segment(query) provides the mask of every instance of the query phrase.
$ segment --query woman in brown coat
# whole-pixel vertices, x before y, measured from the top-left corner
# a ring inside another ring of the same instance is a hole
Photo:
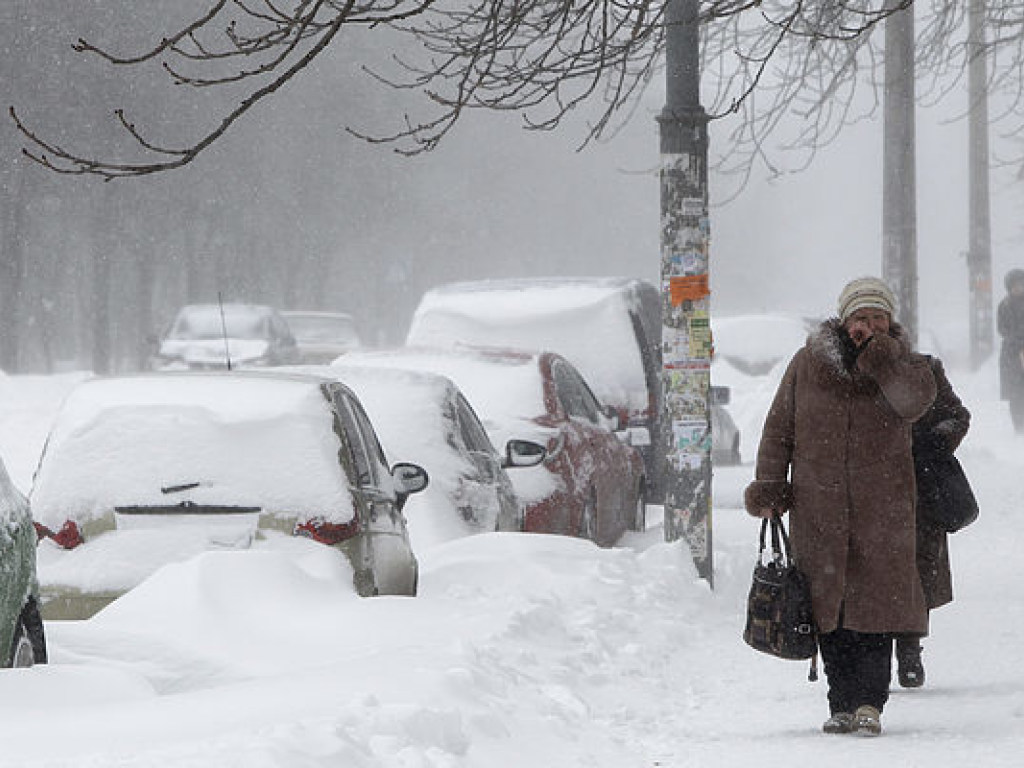
[[[880,714],[888,698],[893,634],[924,634],[927,629],[927,609],[915,561],[915,483],[911,444],[911,425],[927,411],[935,396],[935,380],[926,358],[911,351],[906,335],[892,320],[896,300],[887,286],[876,278],[861,278],[846,285],[838,301],[838,317],[822,324],[790,362],[765,421],[757,459],[755,481],[746,489],[745,508],[760,518],[791,510],[791,541],[796,562],[810,579],[820,649],[829,686],[828,698],[831,715],[823,727],[828,733],[881,733]]]
[[[933,454],[952,455],[966,435],[970,425],[970,413],[956,394],[944,371],[940,359],[928,356],[938,392],[932,406],[913,426],[913,448],[915,456]],[[948,537],[944,529],[930,522],[926,510],[921,509],[924,502],[918,501],[916,522],[917,538],[916,560],[928,610],[939,607],[953,601],[952,580],[948,549]],[[898,664],[898,680],[902,687],[919,687],[924,684],[925,674],[921,656],[920,635],[899,636],[896,641],[896,656]]]

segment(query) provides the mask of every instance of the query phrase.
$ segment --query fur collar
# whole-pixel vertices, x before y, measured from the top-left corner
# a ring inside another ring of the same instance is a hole
[[[838,318],[830,318],[821,324],[818,329],[809,336],[805,346],[810,360],[811,369],[815,379],[821,386],[864,394],[874,394],[879,391],[876,382],[856,369],[857,350]],[[905,331],[899,323],[893,322],[890,326],[889,335],[898,340],[905,354],[910,352],[910,345]]]

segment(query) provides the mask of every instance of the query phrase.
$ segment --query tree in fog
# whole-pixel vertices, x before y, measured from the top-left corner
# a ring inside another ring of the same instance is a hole
[[[200,91],[222,90],[228,103],[215,125],[185,138],[189,124],[165,136],[135,121],[129,104],[114,113],[125,142],[114,155],[104,154],[87,141],[82,152],[52,140],[49,125],[26,122],[19,111],[10,112],[30,144],[30,156],[56,171],[112,178],[143,175],[185,166],[219,140],[240,119],[308,67],[329,48],[367,39],[392,55],[363,63],[365,72],[380,84],[410,93],[408,109],[388,126],[347,127],[367,140],[390,142],[398,152],[415,153],[433,149],[469,110],[515,111],[529,130],[552,130],[585,105],[591,118],[580,141],[583,145],[616,129],[652,79],[662,58],[665,38],[664,4],[637,0],[594,0],[582,3],[551,3],[544,0],[441,2],[434,0],[347,0],[294,0],[290,3],[215,1],[201,14],[155,33],[157,44],[140,52],[121,52],[116,46],[80,40],[76,48],[125,69],[159,66],[175,84]],[[720,115],[739,110],[762,81],[793,77],[793,82],[817,87],[819,97],[829,97],[829,80],[840,81],[856,66],[849,60],[859,40],[892,12],[909,6],[913,0],[807,0],[795,3],[778,0],[710,0],[701,4],[701,19],[720,77],[715,109]],[[785,87],[773,96],[778,105],[813,100]],[[770,120],[759,123],[748,158],[759,154]],[[816,108],[829,112],[826,102]]]
[[[435,148],[470,111],[512,111],[527,130],[546,131],[570,123],[580,145],[610,135],[631,118],[645,88],[657,79],[664,46],[664,4],[630,0],[575,3],[396,0],[345,3],[311,0],[286,4],[159,0],[142,5],[126,0],[97,0],[88,11],[51,0],[12,0],[1,12],[0,40],[18,35],[26,66],[8,56],[18,84],[7,92],[17,121],[8,121],[0,173],[0,194],[15,189],[12,134],[21,126],[20,144],[37,160],[61,172],[80,175],[81,184],[53,186],[54,174],[32,174],[27,217],[21,224],[2,222],[0,268],[9,272],[28,230],[31,249],[47,238],[65,238],[64,247],[45,251],[45,259],[72,259],[84,282],[95,286],[90,299],[75,298],[76,315],[63,321],[87,344],[102,333],[91,321],[111,294],[98,281],[138,285],[110,305],[112,354],[142,358],[141,337],[156,330],[182,302],[208,299],[226,284],[238,287],[236,298],[315,305],[325,286],[315,248],[364,259],[355,225],[361,213],[309,187],[310,171],[332,163],[348,172],[375,161],[367,153],[307,159],[309,146],[343,125],[356,135],[411,155]],[[911,0],[714,1],[701,3],[706,107],[718,125],[713,146],[720,169],[739,172],[738,187],[757,163],[779,172],[808,162],[844,125],[871,113],[882,52],[874,30]],[[920,70],[933,79],[920,93],[936,99],[955,86],[966,61],[961,3],[918,0]],[[988,8],[992,86],[1019,93],[1021,22],[1010,7]],[[287,99],[285,85],[302,76],[311,83],[288,114],[277,114],[276,131],[255,140],[255,124],[246,119],[259,104],[263,116]],[[124,176],[182,180],[117,194],[100,181]],[[367,300],[360,286],[374,274],[356,263],[340,267],[354,302]],[[388,186],[373,173],[360,173],[362,197],[387,201]],[[65,79],[84,83],[57,100],[40,94],[40,82]],[[4,295],[13,283],[0,276],[0,313],[11,313],[17,302]],[[33,336],[0,323],[0,342],[20,336],[23,349]],[[22,293],[20,305],[55,306],[34,289]],[[773,142],[796,126],[799,134],[784,146],[785,164]],[[83,38],[76,56],[65,45],[71,30]],[[996,118],[1017,119],[1015,104]],[[373,86],[389,98],[372,99]],[[201,4],[208,12],[189,15]]]
[[[11,120],[0,121],[0,369],[11,373],[75,367],[103,371],[139,367],[148,357],[146,337],[159,331],[183,302],[213,300],[218,291],[235,300],[312,306],[327,299],[306,287],[325,285],[322,256],[331,249],[330,200],[318,187],[335,181],[345,153],[336,149],[329,158],[311,158],[308,151],[318,130],[313,123],[286,130],[287,107],[264,109],[263,124],[272,133],[288,133],[288,141],[275,144],[270,136],[253,138],[253,126],[241,128],[199,168],[149,177],[131,185],[110,185],[97,176],[60,177],[20,154],[24,141]],[[112,71],[105,66],[91,66],[67,44],[78,36],[132,46],[162,21],[182,14],[180,0],[153,0],[142,5],[130,0],[105,0],[84,6],[51,0],[10,0],[0,7],[0,65],[7,102],[22,105],[29,120],[47,126],[50,139],[62,145],[88,144],[92,150],[110,157],[124,151],[115,132],[106,130],[110,104],[127,103],[149,124],[187,133],[211,113],[201,105],[162,89],[163,73],[134,68]],[[268,122],[267,111],[280,113]]]

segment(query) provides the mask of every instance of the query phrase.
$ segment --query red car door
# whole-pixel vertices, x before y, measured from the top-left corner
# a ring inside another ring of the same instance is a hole
[[[607,423],[599,403],[580,374],[564,359],[556,357],[551,362],[552,379],[559,404],[565,417],[566,449],[569,455],[570,484],[574,502],[576,531],[603,546],[613,545],[627,528],[639,482],[635,469],[636,462],[635,449],[621,443]],[[593,515],[592,520],[585,519],[585,515]]]

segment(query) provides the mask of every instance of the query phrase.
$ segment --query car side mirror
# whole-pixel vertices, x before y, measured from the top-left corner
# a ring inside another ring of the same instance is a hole
[[[506,444],[505,459],[502,464],[503,468],[520,467],[530,467],[538,465],[545,459],[547,452],[544,446],[534,442],[525,440],[513,439]]]
[[[635,447],[644,447],[648,446],[652,443],[649,431],[647,427],[628,427],[615,433],[619,440],[625,444]]]
[[[712,405],[724,406],[729,404],[731,397],[731,389],[727,386],[717,386],[710,386],[710,401]]]
[[[404,462],[399,462],[392,467],[391,474],[395,482],[396,493],[405,496],[422,491],[427,487],[429,480],[428,474],[424,468],[418,465]]]
[[[618,432],[624,428],[625,424],[620,413],[614,406],[609,405],[602,408],[602,413],[609,423],[609,428],[614,432]]]

